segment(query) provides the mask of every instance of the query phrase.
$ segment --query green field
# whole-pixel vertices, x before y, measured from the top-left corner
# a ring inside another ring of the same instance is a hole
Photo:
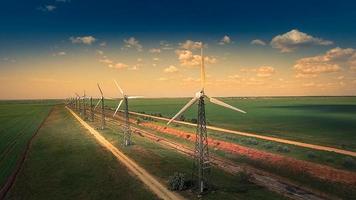
[[[159,144],[136,134],[132,134],[133,145],[129,147],[123,147],[123,134],[121,128],[111,122],[107,121],[107,128],[99,131],[104,137],[136,162],[154,176],[159,178],[160,182],[165,184],[168,187],[169,176],[171,176],[176,172],[180,172],[185,174],[188,180],[191,179],[192,162],[192,158],[181,154],[172,149],[163,147]],[[244,180],[243,175],[239,174],[232,175],[217,168],[213,167],[211,171],[211,177],[212,183],[215,187],[216,191],[206,194],[203,199],[224,199],[228,200],[237,199],[266,199],[264,200],[273,199],[285,199],[285,198],[262,187],[248,181]],[[180,193],[188,199],[199,199],[196,194],[188,190],[186,190]],[[97,128],[101,126],[100,120],[98,119],[94,122],[89,122],[93,127]]]
[[[117,161],[113,155],[98,144],[95,140],[76,120],[63,106],[57,106],[41,128],[33,141],[28,157],[24,164],[23,169],[17,178],[15,183],[7,196],[7,199],[32,199],[36,200],[41,199],[157,199],[157,197],[147,190],[142,183],[128,173],[127,169]]]
[[[243,99],[237,98],[219,98],[228,103],[247,111],[247,114],[238,113],[207,102],[206,112],[208,124],[215,126],[265,135],[295,140],[309,143],[318,144],[356,151],[356,97],[281,97],[277,98],[247,98]],[[130,101],[130,111],[143,112],[149,114],[160,114],[165,117],[171,117],[183,107],[189,100],[188,98],[167,98],[163,99],[139,99]],[[195,106],[183,114],[187,122],[196,117],[197,108]],[[107,105],[114,108],[118,103],[114,101],[107,101]]]
[[[34,134],[44,119],[45,119],[53,105],[54,102],[22,101],[0,101],[0,189],[6,181],[9,176],[14,170],[16,165],[19,161],[25,149],[27,144],[30,139]]]

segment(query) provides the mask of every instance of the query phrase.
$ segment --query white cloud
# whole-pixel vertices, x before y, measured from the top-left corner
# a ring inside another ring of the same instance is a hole
[[[119,63],[121,62],[114,64],[109,64],[108,67],[111,68],[118,69],[122,69],[128,67],[128,65],[123,63]]]
[[[166,41],[160,41],[160,46],[162,50],[169,50],[173,49],[172,45]]]
[[[253,45],[258,45],[265,46],[266,45],[266,41],[265,43],[264,41],[259,39],[254,39],[256,40],[252,40],[251,43]]]
[[[155,62],[158,62],[160,59],[158,57],[154,57],[152,60]]]
[[[156,80],[161,81],[167,81],[168,79],[169,78],[161,77]]]
[[[228,76],[228,78],[233,79],[240,79],[241,78],[240,75],[236,74]]]
[[[55,0],[56,2],[61,3],[68,3],[72,1],[70,0]]]
[[[108,46],[107,45],[107,43],[106,42],[102,42],[98,45],[102,47]]]
[[[7,57],[2,58],[2,61],[7,62],[11,62],[12,63],[16,62],[16,59],[12,59]]]
[[[112,64],[113,64],[113,61],[107,58],[103,58],[105,59],[101,59],[98,61],[105,64],[109,64],[107,65]]]
[[[232,42],[230,37],[226,35],[220,40],[219,44],[221,45],[228,44],[230,44]]]
[[[197,66],[201,64],[201,56],[199,55],[193,55],[192,51],[188,50],[176,50],[176,53],[178,57],[178,61],[179,60],[181,65],[184,66]],[[217,62],[217,59],[213,57],[205,56],[204,59],[205,63],[209,64],[213,64]]]
[[[60,52],[54,53],[53,56],[65,56],[66,54],[66,52],[62,51]]]
[[[138,40],[133,37],[128,38],[130,39],[124,39],[125,47],[130,48],[131,48],[131,47],[136,49],[138,51],[142,51],[143,49],[142,45],[140,44]]]
[[[273,67],[269,66],[262,66],[256,69],[257,75],[259,77],[268,77],[272,76],[275,72],[275,69]]]
[[[161,49],[157,48],[153,48],[148,51],[151,53],[161,53]]]
[[[90,45],[96,41],[97,39],[92,36],[84,36],[82,37],[70,37],[71,42],[74,44],[78,44],[82,43],[83,44]]]
[[[55,10],[56,8],[56,6],[52,5],[46,5],[38,7],[38,10],[45,12],[51,12]]]
[[[178,70],[175,66],[171,65],[163,70],[165,71],[163,72],[168,73],[173,73],[178,72]]]
[[[104,55],[104,52],[101,50],[97,50],[97,53],[100,55]]]
[[[338,47],[332,49],[328,51],[322,55],[311,57],[302,58],[296,61],[294,68],[300,78],[304,75],[313,75],[315,76],[322,73],[326,73],[339,72],[344,68],[348,68],[352,69],[354,67],[353,63],[356,63],[356,50],[351,48],[343,49]]]
[[[188,50],[192,50],[199,49],[202,47],[202,42],[195,42],[190,40],[186,40],[184,43],[180,43],[180,48]]]
[[[301,47],[309,46],[314,45],[323,45],[321,46],[330,45],[334,43],[332,41],[324,40],[323,39],[314,37],[305,33],[299,31],[295,29],[281,35],[278,35],[273,38],[270,44],[273,48],[277,48],[278,49],[282,52],[291,52]]]

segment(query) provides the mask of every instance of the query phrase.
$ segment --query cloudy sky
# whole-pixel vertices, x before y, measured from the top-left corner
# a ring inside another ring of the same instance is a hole
[[[0,99],[33,98],[64,98],[86,90],[89,95],[98,96],[96,83],[100,83],[106,95],[114,97],[118,94],[112,79],[116,79],[128,94],[139,95],[150,97],[173,97],[190,96],[199,89],[199,74],[200,48],[203,41],[207,76],[207,90],[211,96],[278,96],[301,95],[356,95],[356,4],[351,1],[301,0],[291,4],[286,1],[229,1],[225,0],[215,1],[140,1],[126,0],[122,1],[66,0],[34,0],[30,1],[6,0],[0,2]]]

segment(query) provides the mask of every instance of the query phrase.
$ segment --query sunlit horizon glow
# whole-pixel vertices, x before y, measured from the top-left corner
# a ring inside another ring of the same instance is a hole
[[[128,13],[124,14],[132,23],[141,23],[134,27],[120,20],[115,25],[111,24],[117,19],[116,13],[101,16],[99,20],[106,20],[107,25],[98,32],[94,25],[101,26],[100,22],[94,20],[92,24],[79,24],[80,17],[72,14],[74,8],[90,19],[94,19],[94,15],[82,7],[83,1],[59,3],[52,10],[38,9],[39,5],[26,4],[22,9],[31,9],[29,19],[21,19],[21,24],[35,24],[34,30],[12,26],[10,22],[19,21],[20,16],[15,17],[10,8],[1,8],[10,21],[0,20],[0,25],[5,28],[0,31],[0,99],[60,99],[74,96],[74,92],[81,93],[85,90],[88,95],[98,98],[99,92],[95,84],[100,83],[105,94],[111,97],[120,97],[113,81],[114,78],[129,95],[142,95],[148,98],[163,97],[190,97],[200,89],[199,72],[200,58],[199,43],[204,42],[206,73],[206,91],[213,96],[356,96],[356,42],[352,36],[356,30],[346,28],[345,22],[350,24],[356,20],[356,11],[350,11],[348,19],[335,17],[332,30],[321,18],[319,22],[306,22],[305,16],[296,16],[292,14],[287,19],[298,21],[281,25],[277,22],[273,24],[274,30],[268,29],[252,19],[244,18],[244,22],[231,20],[235,14],[222,14],[227,20],[223,26],[213,20],[216,15],[204,16],[211,20],[211,24],[205,24],[195,27],[196,22],[186,25],[178,21],[179,13],[175,12],[161,23],[154,17],[147,19],[152,29]],[[153,11],[162,10],[154,7],[140,8],[142,17]],[[50,23],[56,25],[53,31],[45,29]],[[249,29],[248,22],[261,27]],[[195,10],[187,10],[187,16],[192,16]],[[98,7],[98,13],[102,12],[108,7]],[[319,11],[320,16],[327,15],[326,11]],[[61,22],[74,18],[67,25]],[[116,3],[108,1],[109,6]],[[339,12],[346,8],[335,9]],[[42,21],[38,19],[48,17]],[[162,6],[168,9],[167,4]],[[214,9],[212,6],[205,9]],[[172,26],[177,26],[173,31]]]

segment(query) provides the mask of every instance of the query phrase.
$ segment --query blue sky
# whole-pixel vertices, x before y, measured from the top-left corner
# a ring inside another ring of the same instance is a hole
[[[352,77],[354,73],[354,65],[356,58],[356,8],[356,1],[303,0],[297,1],[284,1],[280,0],[268,1],[229,1],[225,0],[215,1],[139,1],[127,0],[123,1],[105,0],[100,1],[86,0],[35,0],[29,1],[3,0],[0,4],[0,70],[2,74],[0,81],[11,79],[15,84],[22,73],[21,78],[40,81],[45,76],[51,76],[52,83],[62,75],[56,66],[64,66],[73,74],[81,70],[80,66],[91,66],[97,75],[102,73],[101,79],[107,78],[108,74],[112,74],[113,67],[104,68],[102,64],[109,61],[120,67],[116,67],[117,77],[125,79],[131,73],[129,69],[138,69],[138,63],[146,79],[152,79],[151,85],[156,79],[171,80],[165,69],[174,66],[180,74],[174,73],[182,79],[194,79],[196,72],[188,67],[178,58],[184,54],[182,45],[189,41],[194,42],[203,41],[207,46],[207,53],[211,60],[212,72],[216,74],[210,80],[216,85],[221,83],[223,79],[234,77],[239,80],[228,84],[233,85],[250,80],[255,83],[267,82],[277,84],[277,80],[287,80],[284,84],[305,85],[296,95],[326,95],[339,94],[346,95],[356,93],[351,89],[355,81]],[[260,95],[290,95],[291,85],[289,85],[284,93],[275,93],[274,87]],[[255,85],[254,92],[241,95],[257,95],[266,90]],[[166,41],[171,46],[171,51],[163,51],[161,41]],[[17,98],[25,95],[11,93],[3,98]],[[152,49],[161,49],[159,55],[150,53]],[[92,37],[93,41],[86,43],[81,39]],[[263,42],[253,44],[253,39]],[[133,85],[127,84],[129,88],[137,88]],[[187,49],[194,55],[194,49]],[[336,55],[342,54],[342,61]],[[27,73],[33,77],[23,77]],[[270,75],[262,74],[269,70]],[[81,86],[88,81],[83,79]],[[137,48],[136,43],[143,48]],[[306,76],[309,79],[299,79]],[[14,84],[13,88],[21,86]],[[233,95],[239,95],[237,90]],[[228,95],[223,92],[218,95]],[[174,94],[164,94],[170,97]],[[133,43],[127,42],[131,38]],[[249,70],[247,75],[242,74]],[[321,93],[319,88],[324,88]]]

